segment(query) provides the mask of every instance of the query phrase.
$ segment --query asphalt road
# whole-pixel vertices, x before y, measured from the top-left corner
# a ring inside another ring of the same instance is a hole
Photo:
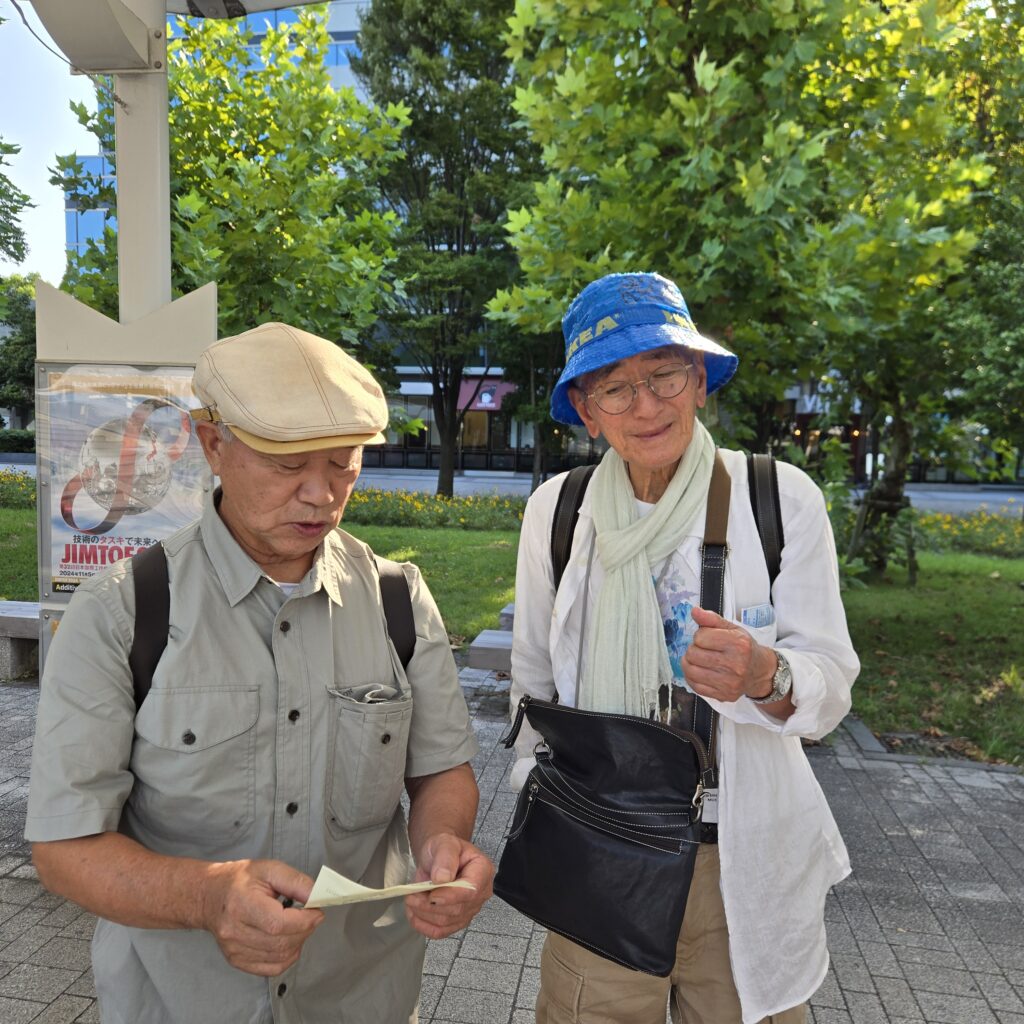
[[[907,484],[906,492],[915,508],[964,515],[983,507],[993,513],[1020,518],[1024,507],[1024,486],[1003,485],[999,486],[967,484]],[[454,489],[457,495],[497,493],[525,496],[530,494],[531,475],[520,473],[468,471],[455,476]],[[358,486],[432,493],[436,492],[437,470],[363,469]],[[0,469],[9,468],[35,476],[35,464],[7,462],[0,455]]]

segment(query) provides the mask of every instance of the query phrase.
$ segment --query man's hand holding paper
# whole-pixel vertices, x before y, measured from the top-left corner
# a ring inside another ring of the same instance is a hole
[[[431,939],[440,939],[466,927],[492,893],[493,864],[487,856],[471,843],[451,833],[440,833],[431,837],[422,847],[415,880],[444,884],[456,880],[468,882],[473,888],[448,886],[408,895],[405,900],[407,918],[415,929]]]

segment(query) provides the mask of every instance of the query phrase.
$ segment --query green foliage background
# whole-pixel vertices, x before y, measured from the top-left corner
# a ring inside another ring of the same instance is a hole
[[[367,107],[348,89],[334,90],[323,58],[330,42],[324,8],[302,8],[295,23],[267,31],[255,54],[249,50],[251,35],[232,22],[213,19],[172,22],[168,53],[171,112],[172,279],[176,295],[216,280],[220,335],[230,335],[275,318],[351,345],[367,340],[380,313],[394,295],[393,275],[395,215],[382,209],[376,182],[384,167],[399,158],[396,144],[409,112],[397,104],[381,111]],[[116,318],[116,233],[108,227],[101,244],[90,243],[86,254],[72,257],[63,287],[82,301]],[[77,157],[59,158],[55,180],[69,191],[80,208],[104,206],[115,215],[117,201],[109,186],[85,172]],[[112,108],[107,100],[93,116],[82,106],[76,107],[79,118],[109,154],[113,135]]]

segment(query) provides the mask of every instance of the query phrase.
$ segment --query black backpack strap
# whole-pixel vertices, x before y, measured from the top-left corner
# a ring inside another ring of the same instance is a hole
[[[563,482],[555,508],[554,517],[552,522],[550,546],[554,585],[556,592],[559,585],[570,555],[573,537],[584,495],[596,465],[576,467],[568,472]]]
[[[374,559],[378,570],[381,596],[389,635],[395,647],[403,668],[407,667],[413,655],[416,642],[415,623],[411,598],[406,577],[400,564],[375,555]]]
[[[167,643],[169,623],[169,585],[166,555],[161,542],[131,556],[135,595],[135,621],[132,645],[129,655],[129,666],[132,674],[136,711],[140,708],[151,687],[153,674]]]
[[[783,530],[776,465],[773,457],[765,454],[748,454],[748,479],[751,503],[769,574],[770,584],[774,584],[780,570],[782,551],[785,543]]]

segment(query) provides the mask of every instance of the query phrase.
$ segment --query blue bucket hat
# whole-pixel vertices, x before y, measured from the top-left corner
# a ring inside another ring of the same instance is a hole
[[[639,353],[669,345],[678,345],[704,353],[708,395],[724,385],[735,373],[738,363],[736,355],[698,333],[682,295],[674,283],[655,273],[609,274],[586,286],[572,302],[562,321],[566,350],[566,365],[552,393],[551,412],[554,420],[571,425],[583,425],[568,396],[569,389],[578,377]]]

